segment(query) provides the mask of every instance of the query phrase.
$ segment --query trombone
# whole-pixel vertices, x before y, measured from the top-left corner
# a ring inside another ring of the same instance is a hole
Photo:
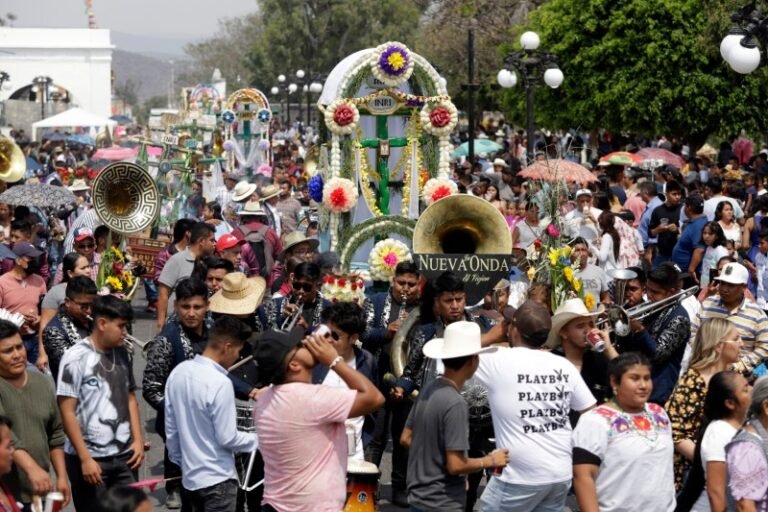
[[[140,349],[141,351],[145,351],[152,340],[147,341],[143,341],[136,338],[129,334],[126,334],[123,339],[128,342],[132,345],[134,345]],[[93,318],[89,315],[85,317],[91,322],[93,322]],[[130,345],[128,350],[131,350]]]
[[[603,330],[607,325],[619,336],[627,336],[630,331],[629,325],[631,320],[640,320],[673,306],[692,295],[696,294],[699,290],[699,286],[693,286],[659,301],[642,303],[627,309],[617,304],[612,304],[607,307],[607,317],[597,322],[596,327]]]

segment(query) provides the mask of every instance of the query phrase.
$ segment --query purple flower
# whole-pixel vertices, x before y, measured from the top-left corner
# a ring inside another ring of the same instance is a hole
[[[322,202],[323,196],[323,180],[321,174],[317,174],[310,178],[307,185],[310,199],[318,203]]]
[[[410,57],[404,49],[394,45],[387,48],[381,55],[379,59],[379,66],[382,71],[389,76],[398,77],[405,73],[409,66]]]

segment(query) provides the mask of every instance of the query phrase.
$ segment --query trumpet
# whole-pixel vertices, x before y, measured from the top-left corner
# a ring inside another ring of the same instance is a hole
[[[607,307],[607,317],[597,322],[596,327],[602,330],[609,326],[618,336],[627,336],[630,331],[629,325],[631,320],[641,320],[645,318],[668,308],[676,305],[688,297],[697,293],[700,287],[693,286],[659,301],[639,304],[628,309],[626,309],[616,304],[613,304]]]
[[[406,319],[408,317],[407,302],[407,294],[403,293],[401,296],[401,300],[400,307],[398,314],[398,320],[402,321]]]
[[[286,317],[281,325],[280,330],[286,332],[290,332],[295,326],[297,322],[301,316],[303,312],[303,302],[299,302],[297,310],[290,316]]]

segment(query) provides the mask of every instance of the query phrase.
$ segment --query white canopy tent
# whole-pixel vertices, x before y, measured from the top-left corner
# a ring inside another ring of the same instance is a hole
[[[73,108],[64,112],[42,120],[32,124],[32,132],[33,140],[39,140],[42,132],[59,128],[68,131],[72,131],[76,128],[83,128],[88,129],[88,134],[95,137],[106,125],[111,131],[118,123],[111,119],[105,118],[79,108]]]

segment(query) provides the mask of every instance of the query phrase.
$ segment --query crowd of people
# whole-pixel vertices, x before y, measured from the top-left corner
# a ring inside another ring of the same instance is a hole
[[[584,289],[595,301],[567,298],[553,308],[549,288],[527,280],[520,268],[494,286],[479,304],[469,304],[463,276],[450,271],[428,280],[412,261],[399,262],[390,283],[368,288],[362,303],[332,301],[321,292],[325,279],[339,271],[336,253],[321,252],[315,206],[308,197],[300,146],[286,143],[277,150],[271,174],[248,179],[234,172],[225,174],[221,188],[205,193],[198,181],[145,281],[147,311],[155,315],[157,335],[142,348],[128,335],[135,310],[125,298],[101,294],[96,285],[101,258],[111,242],[130,253],[119,235],[98,224],[87,185],[70,185],[79,202],[63,210],[47,211],[22,205],[0,205],[0,220],[7,251],[0,277],[0,306],[19,320],[0,322],[0,509],[28,509],[50,492],[58,492],[79,511],[149,510],[149,501],[134,484],[144,459],[147,419],[164,441],[163,476],[167,508],[194,511],[337,511],[353,498],[346,488],[357,467],[378,469],[391,441],[391,503],[417,511],[562,511],[566,505],[583,510],[766,510],[768,503],[768,380],[762,379],[768,354],[768,234],[765,153],[698,150],[682,169],[663,164],[651,171],[610,163],[591,166],[595,183],[569,184],[559,201],[563,246]],[[506,150],[473,163],[453,162],[453,176],[460,192],[486,198],[506,217],[518,265],[554,220],[545,213],[538,186],[520,176],[519,144],[508,142]],[[644,306],[648,314],[627,318],[626,333],[604,320],[606,311]],[[396,373],[390,350],[396,340],[408,349],[401,375]],[[137,390],[153,411],[154,418],[141,417]],[[133,363],[143,348],[147,367],[137,376]],[[402,323],[416,310],[420,318],[406,333]]]

